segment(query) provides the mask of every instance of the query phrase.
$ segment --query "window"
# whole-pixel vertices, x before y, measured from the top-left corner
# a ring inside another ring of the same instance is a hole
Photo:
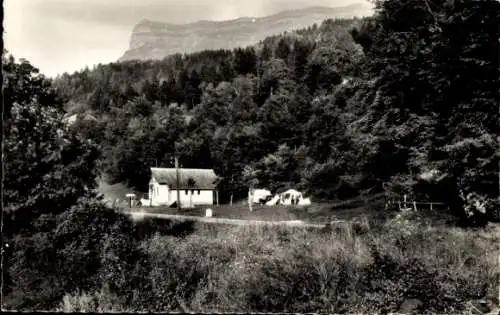
[[[199,196],[200,194],[200,190],[198,188],[197,193]]]
[[[192,196],[194,193],[194,189],[192,189],[191,192]]]

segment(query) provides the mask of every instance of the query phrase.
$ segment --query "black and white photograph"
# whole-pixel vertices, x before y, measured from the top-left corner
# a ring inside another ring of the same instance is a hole
[[[80,313],[224,313],[423,314],[500,315],[500,0],[4,0],[2,15],[1,311]]]

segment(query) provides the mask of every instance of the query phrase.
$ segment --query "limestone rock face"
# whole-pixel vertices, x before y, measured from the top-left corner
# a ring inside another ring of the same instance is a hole
[[[360,3],[348,6],[335,8],[315,7],[299,10],[285,11],[268,17],[245,17],[228,21],[200,21],[188,24],[180,25],[144,20],[140,21],[133,29],[128,50],[124,54],[118,61],[135,60],[162,59],[169,55],[177,53],[191,53],[206,50],[231,49],[238,47],[243,47],[255,44],[269,36],[310,26],[315,23],[320,24],[323,20],[331,18],[347,18],[367,16],[372,14],[372,7],[364,3]]]

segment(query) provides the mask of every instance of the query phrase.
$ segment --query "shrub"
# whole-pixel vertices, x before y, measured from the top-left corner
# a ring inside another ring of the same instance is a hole
[[[193,221],[185,221],[169,220],[153,218],[144,218],[144,219],[134,222],[134,229],[136,238],[140,240],[148,238],[152,236],[156,233],[160,233],[162,235],[169,235],[177,237],[184,237],[194,232],[195,230]]]
[[[141,292],[138,300],[152,303],[145,308],[151,311],[172,311],[183,307],[184,301],[191,301],[199,291],[209,283],[209,276],[218,274],[232,259],[234,252],[228,247],[215,240],[208,241],[196,236],[191,237],[179,242],[168,236],[161,236],[157,234],[150,239],[144,241],[143,248],[148,255],[148,268],[141,268],[142,276],[148,280],[148,290]],[[198,295],[197,299],[204,299]]]
[[[107,208],[97,200],[80,200],[79,204],[55,218],[48,217],[42,218],[43,224],[47,231],[41,231],[28,235],[22,234],[13,239],[11,245],[13,254],[10,258],[8,272],[11,282],[9,293],[5,300],[8,307],[18,309],[53,309],[65,294],[77,290],[88,292],[95,291],[103,285],[107,285],[110,291],[121,296],[127,296],[132,286],[131,279],[127,273],[132,267],[134,262],[141,255],[135,250],[136,244],[131,235],[133,231],[131,223],[125,216]]]
[[[59,223],[55,233],[56,242],[55,243],[61,263],[59,272],[73,276],[78,276],[79,282],[71,280],[65,288],[65,292],[71,292],[76,289],[89,290],[103,284],[109,285],[112,291],[128,288],[126,271],[131,268],[132,264],[137,258],[136,244],[133,236],[133,225],[126,216],[104,206],[101,202],[89,200],[62,214],[59,219]]]
[[[109,290],[102,288],[101,290],[92,293],[82,292],[78,291],[72,294],[65,294],[56,311],[70,313],[75,312],[100,312],[98,313],[107,312],[119,312],[128,311],[128,309],[123,307],[123,300],[119,298],[115,295],[109,292]]]

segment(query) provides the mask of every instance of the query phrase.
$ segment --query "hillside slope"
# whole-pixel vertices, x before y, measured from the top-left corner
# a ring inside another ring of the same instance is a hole
[[[335,8],[315,7],[299,10],[292,10],[265,17],[245,17],[228,21],[200,21],[184,25],[180,25],[144,20],[140,21],[133,29],[129,48],[119,61],[134,60],[161,59],[168,55],[178,53],[191,53],[206,50],[229,49],[251,45],[263,40],[268,36],[306,27],[330,18],[347,18],[371,15],[371,5],[360,3],[348,6]]]

